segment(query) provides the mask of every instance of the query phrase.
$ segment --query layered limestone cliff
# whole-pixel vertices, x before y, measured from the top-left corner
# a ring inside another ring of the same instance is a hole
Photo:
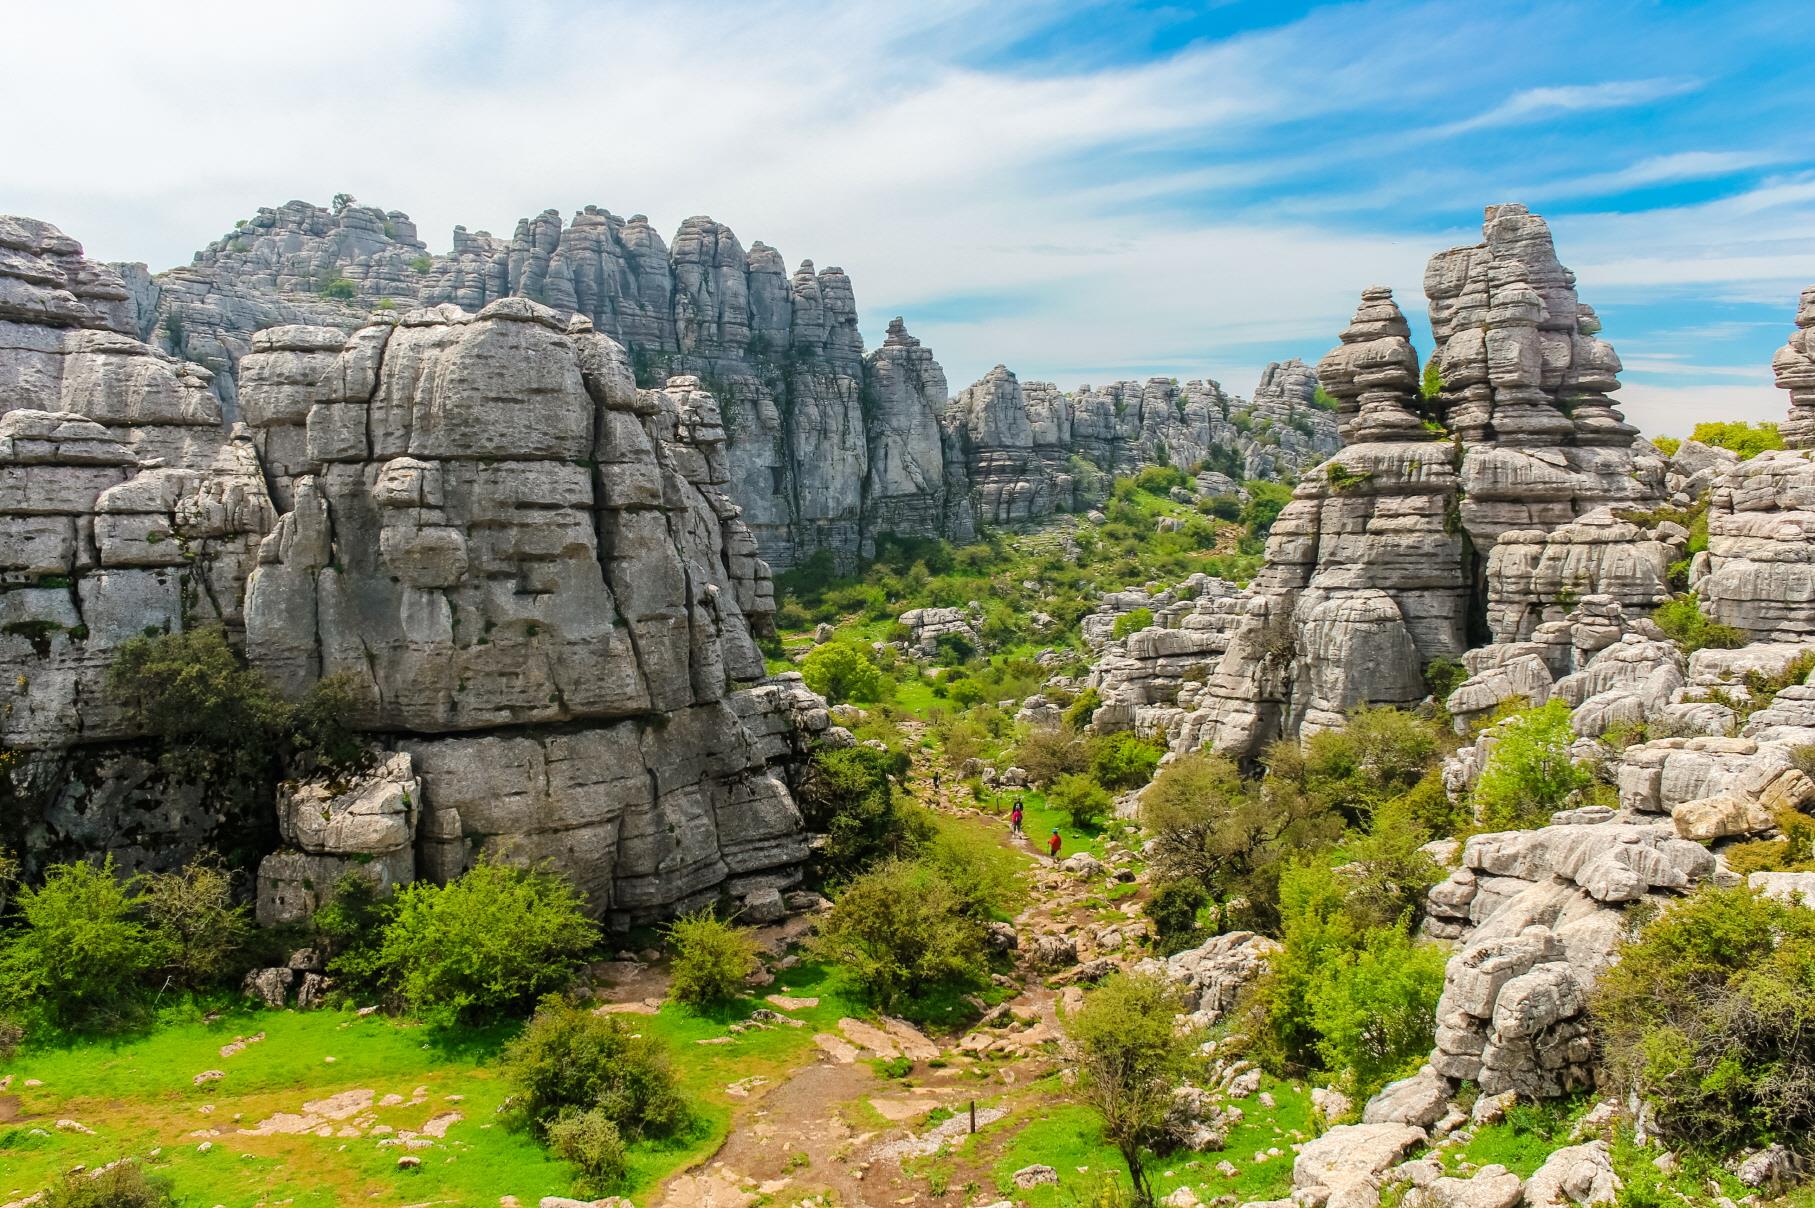
[[[0,505],[5,514],[0,734],[10,751],[6,836],[41,861],[73,851],[116,853],[128,866],[167,866],[203,846],[283,849],[265,861],[259,912],[268,922],[298,917],[342,868],[373,867],[387,880],[453,876],[485,849],[553,863],[585,890],[594,910],[624,924],[722,896],[768,899],[795,878],[806,844],[786,780],[810,736],[829,729],[823,705],[794,678],[768,682],[753,636],[774,609],[768,569],[727,490],[733,476],[719,401],[691,375],[639,390],[628,352],[583,315],[565,316],[522,297],[383,313],[357,329],[285,324],[252,334],[238,363],[241,423],[226,423],[206,372],[137,341],[125,283],[47,225],[0,218]],[[203,787],[168,783],[104,674],[122,641],[220,621],[257,667],[290,694],[338,674],[357,701],[352,719],[382,753],[368,779],[352,786],[249,786],[257,797],[232,816]]]
[[[1343,451],[1303,477],[1270,534],[1265,568],[1244,594],[1205,601],[1159,636],[1135,635],[1092,677],[1107,706],[1094,722],[1100,727],[1155,726],[1181,751],[1204,745],[1248,757],[1272,739],[1339,725],[1347,712],[1363,704],[1413,704],[1427,696],[1426,668],[1488,643],[1522,641],[1593,593],[1630,608],[1648,608],[1668,598],[1667,570],[1683,551],[1615,515],[1658,505],[1666,498],[1665,463],[1611,407],[1619,362],[1555,254],[1547,226],[1520,205],[1488,208],[1481,243],[1434,256],[1425,277],[1441,384],[1434,397],[1424,398],[1408,325],[1387,288],[1369,288],[1341,342],[1318,366],[1317,378],[1337,403]],[[1139,652],[1149,645],[1170,651],[1169,679],[1201,685],[1166,701]]]
[[[1074,457],[1103,473],[1129,473],[1147,464],[1207,465],[1236,479],[1295,474],[1335,448],[1333,421],[1313,404],[1316,379],[1300,361],[1271,366],[1250,402],[1227,396],[1215,382],[1126,382],[1065,394],[1048,384],[1021,386],[1000,369],[949,403],[944,371],[897,317],[880,347],[865,355],[851,282],[841,270],[804,262],[790,274],[778,251],[758,241],[745,248],[729,228],[704,216],[686,219],[668,244],[640,214],[625,219],[590,205],[565,222],[553,209],[520,222],[509,239],[456,227],[448,253],[431,253],[407,215],[342,199],[330,210],[299,201],[263,210],[197,254],[193,264],[151,278],[140,266],[123,266],[116,305],[126,329],[206,368],[229,417],[261,418],[247,387],[248,359],[275,339],[326,339],[294,333],[316,327],[353,333],[372,315],[448,304],[473,313],[498,300],[517,296],[587,320],[626,349],[639,387],[654,388],[671,376],[695,375],[721,404],[728,491],[772,566],[790,567],[823,549],[847,569],[886,534],[971,540],[977,524],[1020,524],[1081,503]]]
[[[1231,487],[1240,480],[1297,476],[1338,448],[1335,416],[1316,405],[1317,377],[1301,361],[1275,362],[1265,370],[1252,401],[1229,395],[1216,381],[1151,378],[1065,392],[1048,382],[1022,382],[1002,364],[953,398],[945,419],[973,490],[976,515],[980,523],[1003,525],[1033,522],[1059,511],[1079,510],[1100,500],[1108,475],[1129,475],[1148,465],[1205,466]]]

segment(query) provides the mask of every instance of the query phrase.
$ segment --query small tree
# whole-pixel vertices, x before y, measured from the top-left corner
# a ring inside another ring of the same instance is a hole
[[[585,1189],[590,1193],[604,1193],[621,1183],[629,1170],[622,1132],[606,1110],[595,1107],[562,1115],[548,1124],[545,1131],[549,1146],[557,1155],[580,1168]]]
[[[657,1038],[637,1032],[618,1015],[595,1013],[581,1005],[553,996],[543,999],[524,1031],[506,1046],[502,1059],[503,1072],[513,1089],[512,1105],[538,1135],[544,1136],[561,1118],[597,1109],[628,1140],[672,1135],[689,1125],[693,1117],[679,1090],[665,1047]]]
[[[1773,901],[1743,888],[1702,890],[1667,909],[1619,949],[1617,961],[1598,980],[1591,1008],[1602,1043],[1605,1086],[1622,1097],[1633,1093],[1655,1108],[1660,1134],[1692,1146],[1726,1153],[1779,1140],[1805,1151],[1815,1131],[1815,959],[1815,909]]]
[[[828,878],[849,875],[886,856],[912,855],[927,836],[924,820],[898,803],[891,779],[905,770],[905,757],[867,747],[858,746],[814,751],[796,792],[807,828],[826,837],[816,853],[819,871]]]
[[[376,880],[355,868],[344,873],[311,918],[311,926],[328,953],[328,970],[334,979],[336,995],[348,997],[384,993],[387,973],[383,957],[383,931],[395,912],[396,900],[380,896]]]
[[[850,882],[821,921],[811,946],[816,955],[839,968],[861,992],[887,1011],[905,1000],[936,988],[980,982],[986,976],[984,931],[980,922],[965,910],[966,904],[935,866],[893,859]]]
[[[171,978],[194,989],[207,985],[231,971],[232,962],[250,930],[245,906],[233,903],[232,877],[216,856],[196,856],[179,872],[152,874],[144,879],[141,901]]]
[[[411,1011],[436,1026],[467,1022],[484,1013],[527,1010],[539,996],[565,987],[585,952],[598,940],[598,926],[585,916],[582,899],[568,880],[548,871],[515,867],[484,857],[473,868],[445,886],[416,881],[396,894],[395,913],[384,933],[378,961],[385,977]]]
[[[1151,608],[1139,607],[1117,617],[1112,626],[1111,637],[1117,641],[1153,625],[1154,616]]]
[[[1487,825],[1514,828],[1541,822],[1564,803],[1570,794],[1592,783],[1592,773],[1574,761],[1569,749],[1575,737],[1570,723],[1571,707],[1559,697],[1514,717],[1497,728],[1494,746],[1473,789],[1472,797],[1477,816]]]
[[[43,1208],[167,1208],[175,1203],[169,1181],[161,1176],[149,1175],[135,1161],[125,1160],[99,1171],[78,1170],[67,1175],[47,1191],[42,1201]]]
[[[667,937],[675,952],[671,965],[670,995],[676,1002],[697,1007],[730,1001],[743,992],[746,979],[760,967],[756,943],[747,929],[739,928],[704,910],[677,919],[667,928]]]
[[[1066,813],[1073,826],[1082,829],[1093,828],[1099,825],[1110,808],[1112,800],[1108,792],[1089,774],[1067,774],[1059,778],[1048,791],[1048,800],[1056,808]]]
[[[50,867],[43,886],[22,890],[17,905],[24,924],[0,948],[0,1005],[23,1016],[38,1015],[59,1026],[77,1028],[116,1026],[136,1018],[143,1003],[143,977],[160,962],[159,946],[151,932],[138,920],[128,885],[118,880],[111,857],[100,867],[82,861]]]
[[[1175,1026],[1183,1007],[1177,987],[1163,977],[1150,974],[1116,974],[1086,998],[1083,1006],[1064,1020],[1068,1051],[1077,1068],[1076,1095],[1102,1119],[1104,1136],[1116,1146],[1128,1168],[1138,1203],[1152,1204],[1154,1190],[1145,1170],[1144,1153],[1153,1150],[1162,1140],[1173,1091],[1186,1077],[1198,1037]]]
[[[849,642],[832,641],[822,644],[808,653],[801,665],[802,675],[809,687],[833,704],[849,702],[874,702],[883,699],[890,686],[888,680],[863,651]]]
[[[129,639],[119,647],[106,677],[109,691],[124,701],[133,720],[162,741],[162,763],[174,774],[190,779],[207,779],[216,775],[257,775],[272,769],[281,739],[289,724],[289,708],[259,672],[247,666],[228,644],[221,626],[205,626],[173,634]]]

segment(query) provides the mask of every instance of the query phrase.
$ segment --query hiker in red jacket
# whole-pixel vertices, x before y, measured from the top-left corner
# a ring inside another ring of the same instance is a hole
[[[1011,832],[1016,837],[1022,837],[1024,812],[1023,801],[1017,799],[1011,812]]]
[[[1058,829],[1054,828],[1048,841],[1049,852],[1053,861],[1057,863],[1062,844],[1060,833]]]

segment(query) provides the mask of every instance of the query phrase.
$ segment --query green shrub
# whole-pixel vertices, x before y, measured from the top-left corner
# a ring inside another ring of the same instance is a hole
[[[811,944],[815,955],[840,969],[857,990],[886,1011],[938,988],[975,984],[985,978],[983,925],[967,911],[965,902],[933,864],[896,859],[888,861],[848,883],[821,921]]]
[[[1114,620],[1111,633],[1112,638],[1118,640],[1125,638],[1131,634],[1147,628],[1153,624],[1154,616],[1150,608],[1141,607],[1119,616]]]
[[[1651,437],[1651,444],[1667,458],[1673,458],[1682,445],[1681,439],[1667,436]]]
[[[384,931],[379,957],[383,977],[410,1011],[434,1025],[451,1025],[499,1012],[526,1011],[541,995],[563,988],[599,936],[598,927],[585,915],[582,899],[568,880],[550,872],[515,867],[484,857],[477,865],[443,887],[418,881],[397,891],[393,916]]]
[[[271,770],[281,736],[290,722],[288,707],[259,672],[247,666],[229,645],[221,626],[206,626],[156,637],[137,636],[121,644],[107,673],[108,691],[125,702],[130,719],[160,740],[164,767],[184,779],[206,779],[217,774],[258,775]]]
[[[1709,445],[1730,450],[1739,454],[1742,460],[1749,459],[1764,451],[1785,449],[1785,444],[1776,423],[1767,422],[1751,425],[1743,421],[1712,421],[1695,424],[1690,439]]]
[[[906,756],[862,746],[814,750],[795,793],[808,831],[826,836],[815,852],[815,867],[822,878],[837,878],[850,875],[885,857],[913,854],[928,836],[923,817],[903,807],[894,792],[893,779],[906,770]]]
[[[348,723],[357,705],[352,678],[342,675],[324,677],[294,705],[279,695],[261,673],[247,665],[228,643],[222,626],[206,625],[176,633],[133,637],[119,646],[106,676],[107,691],[122,702],[133,721],[160,741],[160,763],[174,775],[187,780],[270,776],[285,754],[298,753],[331,767],[349,767],[364,759],[363,743]]]
[[[1101,705],[1101,696],[1096,688],[1086,688],[1067,706],[1062,715],[1062,725],[1065,730],[1074,732],[1088,725],[1097,708]]]
[[[1081,829],[1095,829],[1110,810],[1112,802],[1110,794],[1091,775],[1074,773],[1062,776],[1052,784],[1047,793],[1048,803],[1065,813],[1074,827]]]
[[[1128,1168],[1138,1203],[1153,1203],[1152,1187],[1145,1170],[1147,1155],[1159,1153],[1165,1145],[1167,1117],[1173,1106],[1173,1092],[1191,1073],[1198,1035],[1177,1025],[1183,1008],[1178,987],[1161,975],[1117,973],[1086,997],[1082,1007],[1063,1019],[1067,1047],[1078,1074],[1074,1095],[1101,1118],[1104,1138],[1116,1146]]]
[[[756,943],[747,929],[737,927],[705,910],[676,919],[667,929],[667,938],[674,952],[671,967],[670,996],[679,1003],[698,1007],[730,1001],[744,992],[746,979],[760,967]]]
[[[1309,1022],[1318,1056],[1327,1070],[1343,1072],[1357,1099],[1367,1098],[1389,1081],[1413,1073],[1432,1048],[1437,1002],[1443,990],[1447,953],[1436,945],[1414,943],[1399,926],[1387,926],[1368,932],[1359,950],[1344,954],[1318,970],[1308,991]]]
[[[412,269],[419,274],[425,274],[432,270],[433,260],[429,255],[425,254],[412,258],[409,262]]]
[[[1279,514],[1291,500],[1291,488],[1277,482],[1262,480],[1251,480],[1244,484],[1250,497],[1241,514],[1241,521],[1255,539],[1264,539],[1270,531]]]
[[[884,699],[892,686],[865,651],[848,642],[835,641],[822,644],[808,653],[801,665],[801,672],[808,686],[832,704],[851,702],[876,702]]]
[[[1705,648],[1732,649],[1746,645],[1750,639],[1746,633],[1736,627],[1713,621],[1702,613],[1697,595],[1690,594],[1671,599],[1653,611],[1652,618],[1669,637],[1676,641],[1689,653]]]
[[[1420,399],[1428,403],[1440,399],[1443,387],[1443,381],[1437,353],[1433,352],[1423,369],[1420,384]]]
[[[353,1000],[386,994],[387,971],[383,951],[384,929],[395,913],[396,900],[380,896],[375,879],[357,868],[343,873],[310,920],[318,944],[325,949],[337,997]]]
[[[1128,789],[1141,787],[1151,779],[1160,759],[1166,753],[1163,746],[1126,731],[1122,731],[1100,738],[1092,747],[1091,772],[1096,780],[1110,789]]]
[[[175,1204],[169,1180],[148,1174],[135,1161],[127,1160],[99,1173],[78,1170],[67,1175],[47,1191],[41,1203],[42,1208],[166,1208]]]
[[[111,857],[100,867],[81,861],[49,867],[43,885],[19,892],[17,907],[23,925],[8,937],[0,951],[0,1007],[25,1019],[40,1018],[59,1027],[78,1029],[113,1028],[135,1021],[143,1013],[145,976],[163,960],[156,938],[139,920],[129,885],[119,881]]]
[[[1014,852],[983,831],[928,812],[925,817],[933,835],[924,845],[920,859],[935,868],[957,895],[965,912],[977,918],[998,917],[1005,918],[1016,912],[1021,894],[1020,861]]]
[[[579,1167],[587,1193],[603,1194],[621,1184],[628,1172],[627,1158],[621,1132],[617,1123],[602,1108],[590,1108],[561,1116],[547,1125],[546,1134],[549,1148],[560,1157]]]
[[[1092,743],[1074,729],[1064,726],[1051,730],[1035,729],[1028,732],[1015,747],[1014,764],[1026,771],[1032,783],[1043,786],[1052,784],[1063,775],[1085,771],[1092,763],[1094,752]]]
[[[1152,494],[1164,496],[1173,488],[1187,485],[1189,480],[1181,469],[1163,464],[1144,467],[1134,476],[1133,484],[1136,489]]]
[[[1314,391],[1312,405],[1317,409],[1336,414],[1340,409],[1340,402],[1333,396],[1328,394],[1321,386],[1317,386]]]
[[[1568,750],[1575,737],[1570,725],[1571,710],[1567,702],[1558,697],[1537,708],[1526,710],[1501,723],[1495,730],[1496,741],[1470,796],[1478,819],[1487,826],[1500,829],[1517,829],[1542,823],[1576,791],[1592,783],[1592,774],[1572,759]]]
[[[1633,1093],[1654,1107],[1658,1132],[1685,1147],[1728,1153],[1777,1140],[1806,1151],[1815,1128],[1815,983],[1815,911],[1770,900],[1744,889],[1704,889],[1665,910],[1618,950],[1618,961],[1599,977],[1591,1007],[1602,1043],[1605,1085],[1621,1097]]]
[[[512,1107],[538,1135],[546,1138],[557,1121],[595,1110],[627,1140],[673,1136],[689,1127],[694,1117],[680,1092],[665,1046],[656,1037],[640,1034],[619,1015],[594,1013],[584,1006],[553,996],[543,999],[523,1032],[506,1046],[501,1060],[503,1075],[512,1088]]]
[[[1193,880],[1169,879],[1158,884],[1144,907],[1144,913],[1154,927],[1156,946],[1164,956],[1192,947],[1202,939],[1203,931],[1198,922],[1199,914],[1209,903],[1209,897],[1201,884]]]
[[[352,280],[342,277],[338,277],[325,281],[320,287],[319,293],[323,297],[346,301],[352,300],[357,295],[357,287]]]
[[[251,930],[246,906],[234,903],[232,877],[215,857],[200,855],[178,872],[151,874],[143,879],[140,899],[165,968],[175,981],[197,989],[218,981],[235,971],[233,962]]]
[[[1153,836],[1150,859],[1161,878],[1191,879],[1202,885],[1217,908],[1216,930],[1227,929],[1234,903],[1240,902],[1243,923],[1265,930],[1275,923],[1278,878],[1285,859],[1311,849],[1326,847],[1341,833],[1341,819],[1327,804],[1314,796],[1295,791],[1271,792],[1266,783],[1245,782],[1238,767],[1225,757],[1192,752],[1169,763],[1140,796],[1141,823]]]

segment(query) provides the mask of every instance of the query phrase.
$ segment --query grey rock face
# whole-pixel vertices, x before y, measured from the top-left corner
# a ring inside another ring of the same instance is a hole
[[[1343,451],[1303,478],[1271,530],[1265,568],[1241,596],[1219,603],[1192,638],[1171,637],[1172,677],[1202,686],[1165,704],[1190,709],[1164,726],[1174,751],[1206,746],[1247,757],[1273,739],[1342,725],[1345,713],[1363,704],[1411,705],[1425,697],[1424,669],[1496,640],[1498,652],[1565,620],[1585,595],[1606,595],[1611,607],[1648,608],[1666,598],[1668,567],[1683,555],[1682,537],[1639,531],[1611,509],[1652,506],[1664,499],[1665,461],[1610,409],[1619,363],[1558,260],[1543,220],[1510,204],[1487,210],[1483,243],[1434,256],[1425,277],[1442,383],[1436,399],[1423,399],[1408,327],[1388,288],[1369,287],[1339,345],[1318,366],[1316,379],[1336,402]],[[1595,702],[1601,731],[1635,709],[1671,703],[1669,659],[1648,648],[1621,652],[1568,689]],[[1585,667],[1558,665],[1536,647],[1475,665],[1463,706],[1477,712],[1515,695],[1547,699],[1553,684]],[[1091,677],[1107,701],[1136,676],[1114,651]],[[1100,729],[1132,724],[1136,709],[1098,711]]]
[[[138,731],[103,682],[121,641],[216,620],[285,692],[300,692],[321,675],[344,674],[356,700],[352,721],[383,749],[374,771],[353,785],[292,784],[263,802],[264,825],[283,846],[260,870],[260,916],[270,922],[301,917],[345,869],[364,868],[384,883],[455,875],[485,848],[556,863],[614,923],[645,919],[720,896],[769,898],[794,880],[805,849],[787,779],[809,736],[832,734],[824,706],[794,676],[767,683],[753,636],[774,609],[768,569],[727,490],[732,474],[719,401],[692,375],[639,391],[630,354],[581,315],[568,320],[523,297],[502,297],[471,313],[451,304],[384,314],[347,335],[334,326],[285,324],[251,336],[240,361],[242,423],[227,427],[206,376],[114,329],[126,320],[84,301],[128,303],[130,293],[52,228],[5,219],[4,288],[11,339],[0,345],[0,512],[7,514],[1,737],[25,753],[13,788],[45,799],[23,822],[32,851],[75,840],[91,851],[158,847],[178,861],[211,835],[210,803],[133,762]],[[701,228],[689,331],[716,347],[746,339],[731,318],[702,318],[708,268],[730,271]],[[284,289],[324,262],[281,251],[287,240],[261,233],[264,260],[216,249]],[[360,248],[387,237],[378,223],[349,213],[316,238]],[[823,344],[856,367],[856,348],[828,322]],[[552,292],[564,277],[529,258],[522,270]],[[152,793],[162,798],[155,822],[137,817]]]
[[[1145,465],[1212,465],[1222,486],[1203,485],[1206,495],[1240,490],[1230,473],[1245,478],[1269,478],[1302,471],[1337,447],[1335,416],[1314,404],[1318,378],[1300,361],[1270,364],[1251,402],[1226,394],[1217,382],[1153,378],[1063,392],[1049,382],[1021,382],[1002,365],[959,393],[944,416],[949,437],[948,476],[957,462],[970,482],[977,522],[1010,526],[1036,521],[1056,511],[1077,510],[1099,495],[1108,475],[1133,473]]]
[[[1778,426],[1787,446],[1796,449],[1815,449],[1815,349],[1809,345],[1809,331],[1815,328],[1815,286],[1802,291],[1795,320],[1796,330],[1772,360],[1776,386],[1790,392],[1791,406],[1789,416]]]
[[[1437,1013],[1437,1046],[1430,1063],[1435,1076],[1476,1082],[1487,1095],[1513,1090],[1526,1097],[1551,1097],[1591,1083],[1593,1046],[1585,1015],[1588,994],[1624,931],[1623,906],[1643,899],[1661,904],[1715,875],[1716,857],[1700,844],[1683,840],[1669,823],[1641,822],[1606,811],[1577,811],[1584,816],[1535,830],[1476,835],[1464,845],[1460,867],[1429,893],[1426,933],[1462,942],[1449,964]]]
[[[1714,619],[1743,630],[1753,641],[1800,642],[1815,638],[1815,478],[1815,463],[1809,450],[1770,451],[1733,465],[1713,483],[1708,518],[1708,555],[1706,572],[1691,577],[1706,613]]]

